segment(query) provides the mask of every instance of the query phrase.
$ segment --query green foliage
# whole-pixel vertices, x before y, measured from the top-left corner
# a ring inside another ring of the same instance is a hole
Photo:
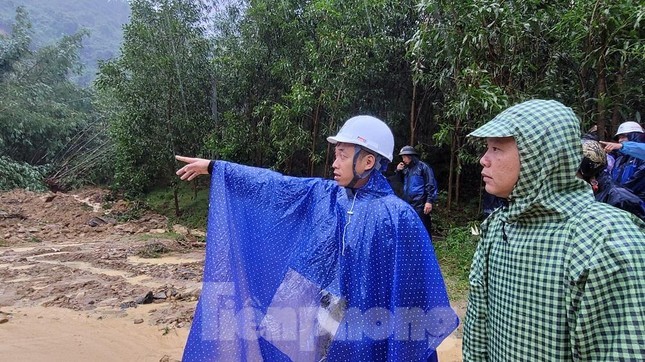
[[[0,34],[0,124],[0,153],[19,164],[27,163],[31,165],[49,165],[47,175],[50,181],[58,185],[72,181],[78,184],[87,179],[79,174],[98,174],[102,168],[97,161],[102,147],[107,144],[106,133],[96,126],[99,122],[95,119],[91,102],[93,95],[91,91],[82,89],[70,82],[70,76],[79,71],[78,53],[83,39],[87,34],[83,31],[62,38],[55,44],[32,50],[31,43],[31,25],[26,10],[18,7],[12,33],[6,36]],[[18,176],[31,180],[36,174],[30,173]]]
[[[174,206],[173,191],[167,188],[158,188],[152,191],[145,196],[145,202],[152,211],[164,215],[168,217],[170,225],[177,223],[193,228],[205,229],[208,212],[208,200],[209,192],[208,187],[201,187],[193,188],[193,185],[182,184],[177,187],[178,193],[178,200],[180,208],[182,212],[178,218],[172,211]]]
[[[451,161],[449,168],[457,190],[462,165],[472,164],[477,158],[477,148],[465,136],[509,105],[531,98],[556,99],[573,108],[580,117],[585,128],[595,123],[601,131],[601,137],[623,121],[637,117],[643,110],[643,94],[642,89],[644,69],[642,41],[643,35],[641,20],[645,7],[632,0],[610,1],[522,1],[475,0],[454,2],[439,0],[423,0],[419,2],[420,22],[409,42],[408,59],[413,66],[414,78],[421,91],[440,95],[434,99],[435,117],[438,127],[433,138],[436,144],[450,146]]]
[[[0,190],[9,190],[17,188],[21,188],[36,191],[43,191],[47,189],[43,181],[45,170],[43,167],[33,166],[23,162],[16,161],[4,156],[0,156]]]
[[[130,2],[132,13],[131,22],[124,27],[124,41],[119,58],[101,64],[96,84],[102,97],[115,99],[120,105],[118,111],[109,113],[111,134],[115,144],[115,187],[126,191],[128,196],[138,195],[156,185],[174,182],[176,165],[173,155],[180,154],[196,155],[201,153],[203,141],[213,124],[211,110],[211,96],[212,78],[209,68],[210,47],[203,34],[200,1],[136,0]]]
[[[328,147],[325,137],[336,132],[344,120],[359,113],[373,114],[385,119],[394,127],[402,123],[408,108],[406,96],[411,85],[409,67],[404,58],[406,35],[414,21],[414,5],[412,1],[396,2],[374,1],[315,1],[307,3],[288,1],[265,0],[249,2],[245,12],[241,7],[230,6],[216,22],[215,57],[214,61],[218,85],[218,107],[222,116],[208,147],[217,155],[246,163],[271,167],[292,174],[320,175],[328,171]]]
[[[468,227],[455,227],[450,229],[445,238],[436,238],[433,242],[436,255],[444,275],[450,299],[455,300],[461,300],[465,299],[469,287],[469,283],[468,279],[473,256],[477,246],[477,240],[471,233]]]
[[[122,33],[121,26],[128,21],[129,9],[127,1],[101,0],[13,0],[0,2],[0,33],[3,27],[13,23],[13,16],[17,7],[22,7],[29,13],[34,25],[31,37],[32,44],[36,48],[50,46],[58,41],[61,36],[69,36],[82,31],[87,31],[89,35],[84,38],[79,54],[83,69],[77,74],[72,75],[73,82],[86,87],[93,81],[98,68],[97,61],[110,59],[116,55],[122,39]]]

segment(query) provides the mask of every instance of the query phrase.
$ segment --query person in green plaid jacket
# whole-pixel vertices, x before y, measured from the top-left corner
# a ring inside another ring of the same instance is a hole
[[[508,204],[492,213],[482,224],[482,236],[473,260],[470,276],[470,293],[464,326],[463,361],[645,361],[645,223],[631,214],[595,200],[590,186],[575,175],[582,157],[580,123],[571,109],[555,101],[532,100],[511,107],[469,135],[487,139],[487,150],[480,161],[487,192],[506,199]]]

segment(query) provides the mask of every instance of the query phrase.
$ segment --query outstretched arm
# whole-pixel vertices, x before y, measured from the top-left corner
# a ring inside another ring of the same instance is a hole
[[[645,143],[641,143],[632,141],[627,141],[620,143],[609,142],[599,141],[603,145],[606,152],[610,152],[614,150],[619,150],[620,153],[643,160],[645,160]]]
[[[186,163],[183,167],[179,169],[176,173],[180,178],[182,180],[190,181],[194,179],[200,175],[204,175],[209,174],[209,164],[213,161],[205,159],[187,157],[176,155],[176,160]]]

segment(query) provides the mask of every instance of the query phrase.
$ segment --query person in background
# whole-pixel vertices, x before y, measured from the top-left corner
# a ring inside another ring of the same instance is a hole
[[[437,183],[432,168],[419,159],[419,155],[413,147],[408,145],[403,147],[398,154],[402,157],[402,161],[397,166],[396,173],[403,184],[403,194],[402,198],[412,206],[423,222],[429,235],[431,234],[432,226],[431,212],[436,201],[438,192]]]
[[[607,162],[606,154],[602,146],[599,142],[588,140],[583,140],[582,148],[583,150],[583,157],[578,172],[578,176],[590,184],[594,193],[596,200],[629,212],[635,215],[645,222],[645,204],[642,200],[627,189],[616,185],[609,174],[606,170]]]
[[[348,119],[337,134],[326,139],[335,146],[333,168],[334,180],[291,177],[267,170],[227,162],[177,156],[185,165],[176,172],[184,180],[191,180],[200,175],[212,174],[203,287],[184,352],[183,361],[408,361],[437,361],[436,346],[457,327],[459,321],[449,302],[444,282],[428,234],[412,208],[395,195],[381,172],[392,159],[394,139],[389,127],[379,119],[369,116],[359,116]]]
[[[645,160],[645,143],[636,142],[630,141],[623,141],[622,143],[599,141],[604,147],[604,152],[610,152],[617,151],[621,154],[636,158],[640,160]]]
[[[634,148],[623,145],[616,157],[615,163],[611,173],[612,178],[617,184],[626,188],[638,196],[641,200],[645,201],[645,160],[631,155],[625,152]],[[615,136],[620,144],[628,142],[644,143],[645,135],[641,126],[637,122],[629,121],[621,124],[618,129]],[[607,148],[613,148],[612,145]]]
[[[589,185],[576,176],[582,157],[580,123],[571,109],[556,101],[530,100],[507,109],[468,136],[486,139],[487,150],[480,160],[486,191],[507,200],[507,205],[496,210],[481,225],[481,235],[471,267],[468,303],[464,326],[463,361],[644,361],[645,357],[643,300],[645,295],[645,223],[630,214],[595,200]]]

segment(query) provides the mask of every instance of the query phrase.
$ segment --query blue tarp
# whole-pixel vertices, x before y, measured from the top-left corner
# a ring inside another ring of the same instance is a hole
[[[458,326],[458,318],[450,307],[443,281],[428,234],[412,208],[394,195],[385,178],[379,173],[374,173],[366,185],[354,192],[341,187],[329,179],[288,177],[268,170],[217,161],[212,173],[203,286],[184,354],[184,361],[321,361],[360,361],[399,360],[414,361],[434,359],[434,352],[439,343]]]

